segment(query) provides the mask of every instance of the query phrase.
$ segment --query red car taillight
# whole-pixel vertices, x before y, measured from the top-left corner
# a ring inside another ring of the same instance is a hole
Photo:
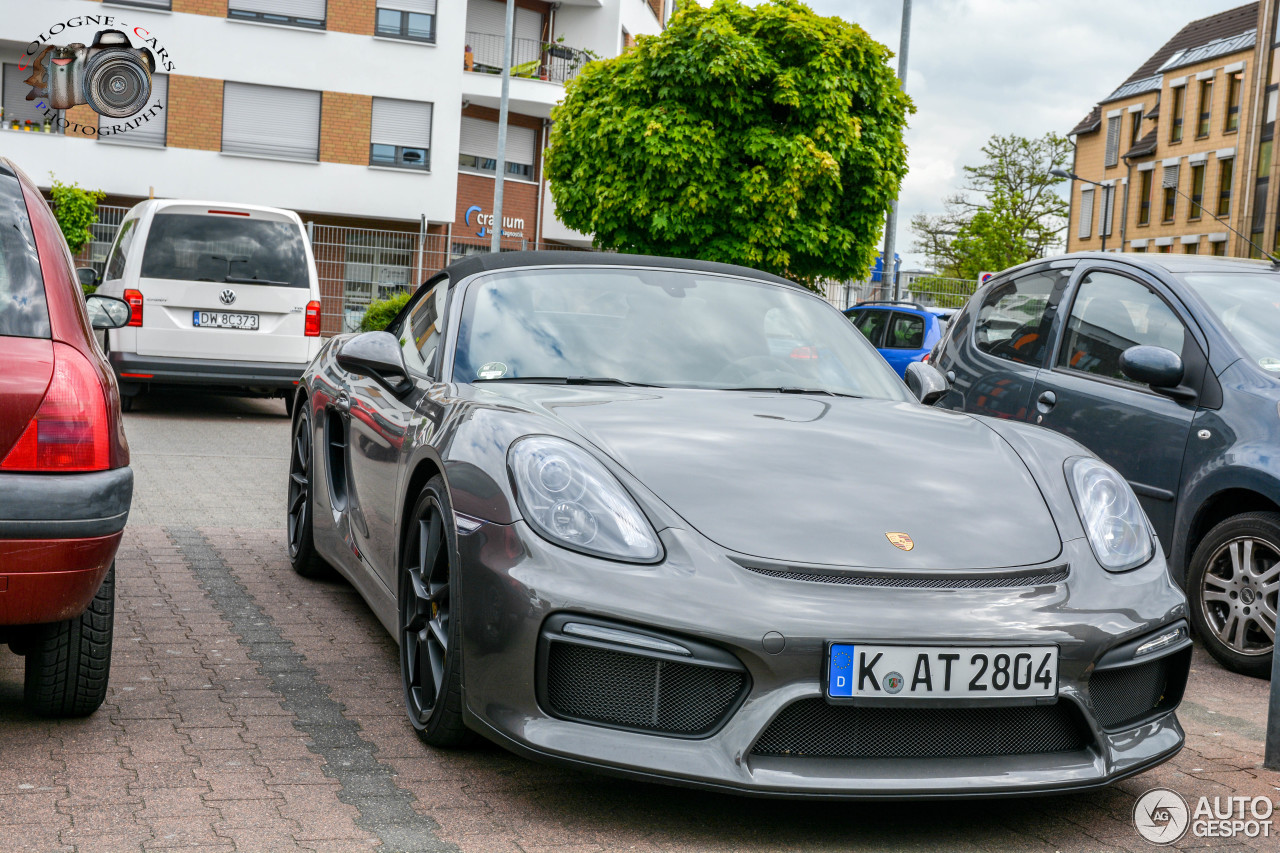
[[[127,325],[131,327],[141,327],[143,324],[143,296],[140,291],[133,289],[125,289],[123,295],[124,301],[130,305],[131,312],[129,321]]]
[[[305,319],[305,336],[310,337],[316,337],[320,335],[321,327],[321,302],[313,300],[307,304]]]
[[[41,405],[14,446],[0,463],[0,470],[11,471],[62,472],[106,470],[109,466],[109,436],[106,403],[99,375],[85,356],[65,343],[54,343],[54,371]]]

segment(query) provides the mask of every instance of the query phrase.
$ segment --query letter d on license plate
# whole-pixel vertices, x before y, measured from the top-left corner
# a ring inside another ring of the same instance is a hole
[[[832,698],[858,698],[890,700],[947,699],[1033,699],[1057,696],[1058,648],[1054,646],[913,646],[831,643],[828,660],[827,695]]]

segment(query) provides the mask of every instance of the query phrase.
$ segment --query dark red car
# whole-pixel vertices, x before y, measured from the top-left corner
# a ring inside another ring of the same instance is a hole
[[[112,297],[84,297],[67,244],[47,204],[31,181],[9,161],[0,157],[0,640],[26,658],[24,696],[29,709],[43,715],[75,716],[93,713],[105,699],[110,661],[114,608],[114,560],[131,503],[133,482],[115,378],[94,339],[94,329],[114,328],[128,323],[129,305]]]

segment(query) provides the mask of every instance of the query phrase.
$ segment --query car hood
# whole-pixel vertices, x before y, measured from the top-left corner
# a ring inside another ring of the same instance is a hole
[[[567,388],[563,386],[512,385],[487,388],[520,400],[571,429],[612,457],[703,535],[727,549],[772,561],[854,567],[979,569],[1029,565],[1054,559],[1062,548],[1056,525],[1032,474],[1008,443],[978,419],[908,403],[808,395],[675,389]],[[908,551],[895,546],[889,534],[906,534],[914,544]]]

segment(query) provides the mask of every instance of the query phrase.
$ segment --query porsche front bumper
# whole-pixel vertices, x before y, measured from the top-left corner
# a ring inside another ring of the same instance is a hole
[[[1185,597],[1169,580],[1162,557],[1126,574],[1109,574],[1098,566],[1085,540],[1069,541],[1052,564],[998,572],[1004,581],[962,572],[883,576],[852,584],[821,578],[821,567],[770,567],[724,551],[691,530],[663,530],[664,560],[656,565],[630,565],[591,558],[548,544],[521,522],[504,526],[485,522],[459,537],[462,578],[464,693],[468,723],[488,737],[525,755],[648,780],[761,795],[811,797],[967,797],[1068,791],[1103,785],[1158,764],[1179,751],[1185,738],[1174,714],[1189,669],[1190,643],[1184,631],[1170,644],[1135,659],[1136,648],[1186,619]],[[854,639],[884,643],[1058,645],[1059,665],[1056,702],[1010,707],[971,701],[924,709],[835,707],[824,698],[823,671],[828,641]],[[693,669],[664,670],[683,677],[685,713],[661,713],[654,683],[616,671],[600,674],[600,696],[591,697],[592,667],[661,658],[663,640],[695,651],[687,666],[742,673],[740,682],[718,677],[699,686]],[[549,667],[549,646],[594,648]],[[624,639],[627,630],[655,641],[648,650]],[[566,711],[562,681],[569,678],[576,693]],[[596,628],[566,636],[565,622]],[[609,629],[622,631],[623,643],[610,642]],[[634,697],[618,688],[634,682]]]

